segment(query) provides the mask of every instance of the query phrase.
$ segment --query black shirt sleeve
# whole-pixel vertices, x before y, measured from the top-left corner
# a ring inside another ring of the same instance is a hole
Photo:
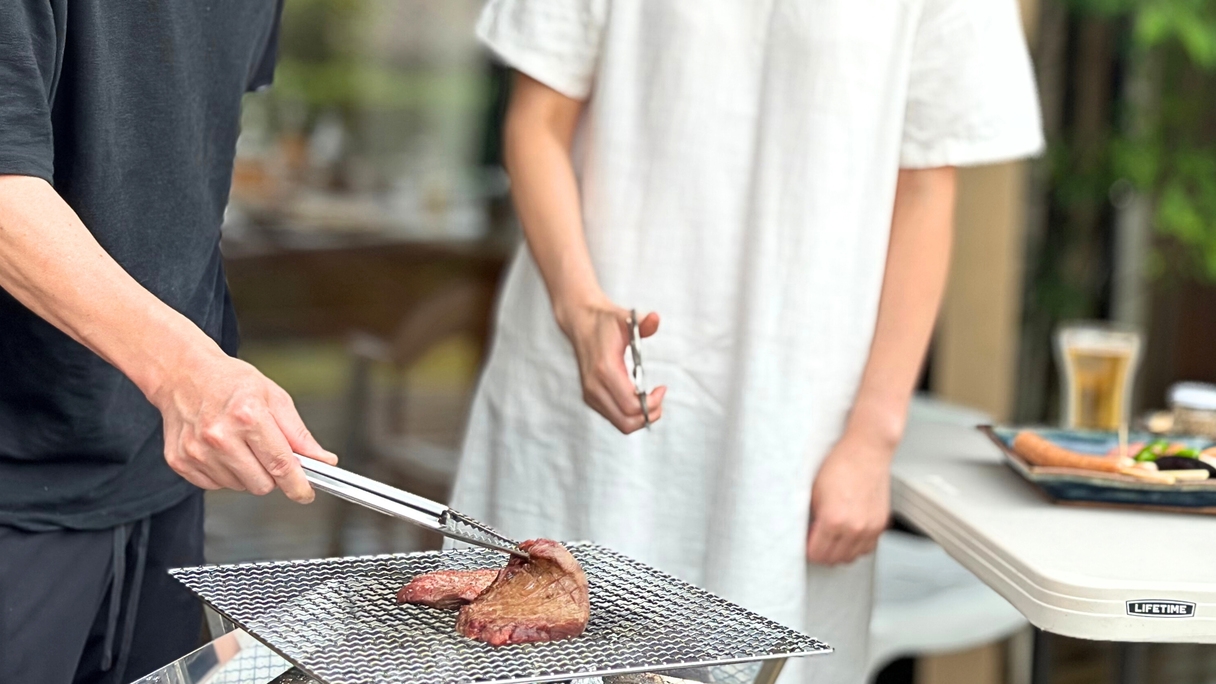
[[[47,0],[0,0],[0,125],[0,174],[35,176],[53,182],[54,159],[51,111],[63,43],[64,5]]]
[[[255,63],[246,89],[251,92],[261,90],[272,85],[274,72],[276,66],[278,49],[283,0],[276,0],[272,25],[260,57]]]

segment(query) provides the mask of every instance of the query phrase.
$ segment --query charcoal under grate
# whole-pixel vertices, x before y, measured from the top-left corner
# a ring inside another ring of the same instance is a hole
[[[505,562],[505,555],[481,549],[378,556],[195,567],[171,570],[171,574],[218,611],[312,676],[327,684],[431,684],[544,682],[600,675],[752,661],[831,652],[829,646],[597,544],[569,544],[569,548],[587,573],[592,617],[583,636],[555,642],[494,647],[461,636],[455,632],[456,612],[395,603],[396,591],[417,574],[443,569],[500,568]]]

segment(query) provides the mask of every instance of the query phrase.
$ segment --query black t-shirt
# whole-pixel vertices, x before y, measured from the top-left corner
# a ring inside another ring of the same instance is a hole
[[[232,354],[238,339],[218,244],[230,183],[243,93],[269,84],[273,72],[281,0],[140,0],[114,3],[95,0],[0,0],[0,172],[48,179],[110,255],[145,288],[190,319]],[[192,492],[193,488],[164,464],[161,415],[123,374],[0,290],[0,523],[30,530],[103,528],[129,522],[170,507]]]

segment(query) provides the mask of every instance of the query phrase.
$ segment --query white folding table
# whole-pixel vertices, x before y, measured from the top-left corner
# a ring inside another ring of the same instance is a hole
[[[1001,461],[1000,453],[981,433],[963,425],[913,420],[897,455],[893,470],[893,507],[896,513],[940,544],[948,553],[1006,599],[1040,629],[1060,635],[1093,640],[1128,642],[1216,643],[1216,517],[1209,516],[1054,505]]]

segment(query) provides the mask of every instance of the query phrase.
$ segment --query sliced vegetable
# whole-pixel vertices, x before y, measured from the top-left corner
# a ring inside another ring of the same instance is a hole
[[[1159,471],[1174,473],[1180,471],[1199,470],[1203,470],[1209,473],[1212,477],[1216,477],[1216,468],[1202,460],[1183,456],[1162,456],[1155,461]]]
[[[1175,470],[1165,471],[1170,475],[1174,477],[1176,481],[1205,481],[1212,477],[1209,471],[1202,469],[1194,469],[1190,470]]]
[[[1148,482],[1171,485],[1176,483],[1176,479],[1171,472],[1160,472],[1152,471],[1136,466],[1122,468],[1117,472]]]

